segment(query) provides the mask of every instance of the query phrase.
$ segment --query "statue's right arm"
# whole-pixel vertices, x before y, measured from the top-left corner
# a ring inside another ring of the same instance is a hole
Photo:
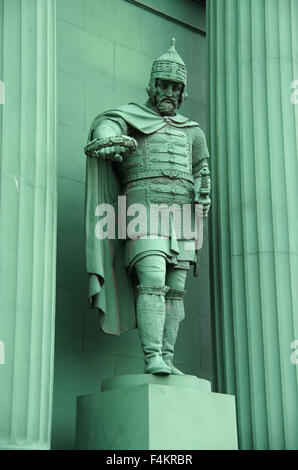
[[[123,135],[123,131],[120,125],[116,122],[108,119],[104,119],[95,129],[92,136],[92,140],[97,139],[102,139],[120,136]],[[110,160],[119,160],[115,156],[121,154],[125,149],[124,147],[112,145],[112,146],[105,147],[99,150],[99,157]]]
[[[110,137],[119,136],[123,135],[122,129],[120,125],[116,122],[109,119],[105,119],[100,122],[100,123],[95,129],[93,132],[92,137],[93,139],[98,138],[105,138]]]

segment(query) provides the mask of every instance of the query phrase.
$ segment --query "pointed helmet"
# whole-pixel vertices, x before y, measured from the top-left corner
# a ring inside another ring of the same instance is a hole
[[[156,94],[156,78],[178,82],[183,84],[183,88],[181,94],[179,106],[180,106],[187,97],[186,89],[187,75],[187,70],[185,64],[177,52],[175,46],[176,41],[173,37],[169,50],[159,57],[158,59],[154,60],[152,67],[150,80],[149,84],[147,88],[147,93],[153,102]]]

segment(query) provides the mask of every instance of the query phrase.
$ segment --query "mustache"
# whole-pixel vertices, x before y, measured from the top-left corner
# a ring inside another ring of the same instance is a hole
[[[173,105],[176,105],[176,101],[174,99],[170,98],[163,98],[158,102],[161,104],[165,104],[169,103]]]

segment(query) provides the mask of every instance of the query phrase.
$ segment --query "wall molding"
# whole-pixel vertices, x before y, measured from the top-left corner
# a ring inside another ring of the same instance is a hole
[[[127,2],[144,9],[145,10],[157,15],[172,22],[180,25],[196,33],[205,37],[206,37],[206,31],[203,30],[194,25],[179,19],[160,10],[147,4],[143,1],[139,0],[124,0]]]

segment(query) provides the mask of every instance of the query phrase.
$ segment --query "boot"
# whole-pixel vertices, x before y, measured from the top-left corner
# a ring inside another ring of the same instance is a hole
[[[169,375],[171,372],[171,368],[165,364],[162,358],[162,343],[165,320],[165,294],[169,288],[165,286],[160,288],[140,285],[137,288],[138,299],[137,302],[137,322],[141,343],[145,358],[145,373],[161,375]]]
[[[183,297],[186,291],[174,289],[170,289],[166,296],[166,315],[163,338],[162,352],[162,356],[164,361],[171,369],[171,374],[176,375],[184,375],[182,371],[181,371],[173,365],[174,348],[176,341],[178,333],[180,323],[185,317],[183,301]]]

